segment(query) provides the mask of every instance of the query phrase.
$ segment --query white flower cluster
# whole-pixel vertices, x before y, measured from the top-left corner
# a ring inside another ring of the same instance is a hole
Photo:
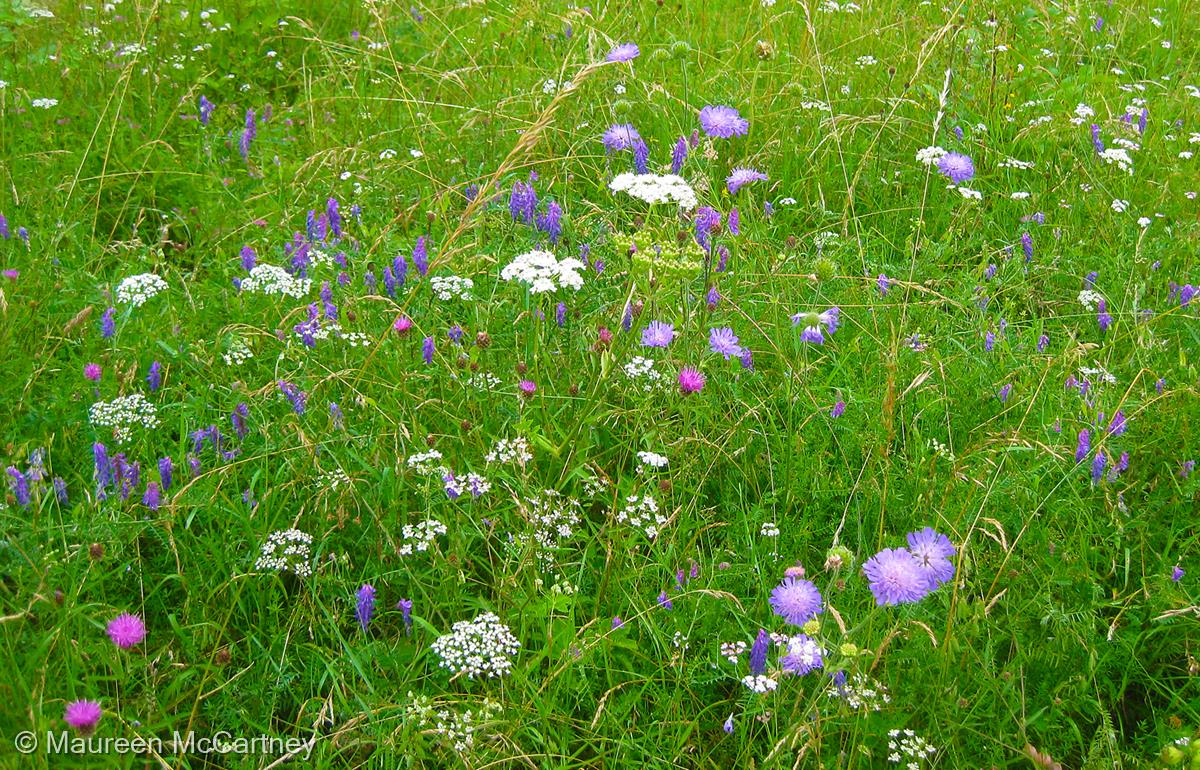
[[[124,279],[117,285],[115,293],[118,303],[131,305],[136,309],[155,296],[168,288],[166,281],[155,273],[146,273],[128,277]]]
[[[642,464],[638,469],[639,473],[646,467],[658,469],[666,468],[669,462],[667,457],[663,455],[648,451],[639,451],[637,455]]]
[[[574,529],[580,521],[580,503],[573,498],[564,496],[554,490],[547,489],[537,496],[527,499],[528,506],[526,512],[534,530],[534,538],[543,552],[541,556],[546,557],[550,551],[558,547],[559,541],[569,539],[574,533]]]
[[[966,200],[982,200],[982,192],[966,187],[960,186],[955,188]]]
[[[49,109],[58,105],[58,100],[53,98],[36,98],[31,101],[31,106],[36,108],[45,109]]]
[[[651,392],[668,384],[668,377],[662,372],[655,368],[655,363],[654,359],[639,356],[635,356],[622,367],[625,374],[646,392]]]
[[[108,427],[113,429],[114,437],[118,442],[127,441],[132,435],[133,427],[139,426],[149,429],[158,428],[159,422],[155,406],[139,393],[126,395],[107,402],[102,401],[92,404],[88,411],[91,424],[98,427]]]
[[[880,683],[860,673],[856,673],[845,684],[828,689],[828,697],[843,699],[852,710],[880,712],[883,705],[890,703],[890,696],[886,687]]]
[[[476,676],[498,677],[510,672],[512,667],[512,657],[519,651],[520,643],[494,613],[488,612],[477,616],[474,620],[455,623],[450,634],[440,636],[430,647],[442,659],[439,665],[457,674],[465,674],[473,680]]]
[[[760,531],[760,535],[764,537],[769,537],[771,538],[780,536],[780,531],[775,523],[769,521],[762,524]]]
[[[442,301],[449,301],[456,298],[466,301],[472,300],[471,292],[474,286],[473,280],[455,275],[435,276],[430,279],[430,285],[436,297]]]
[[[642,530],[649,539],[654,540],[659,533],[661,527],[667,523],[668,518],[660,512],[657,501],[649,495],[640,496],[631,495],[625,498],[626,504],[616,517],[618,522]]]
[[[1011,168],[1021,170],[1028,170],[1034,168],[1036,164],[1034,162],[1024,161],[1012,158],[1006,158],[997,163],[997,168]]]
[[[311,290],[311,280],[306,278],[297,278],[282,268],[271,265],[257,265],[250,272],[248,277],[241,281],[241,291],[269,295],[277,294],[298,298],[304,298]]]
[[[763,694],[776,690],[778,686],[778,682],[774,679],[765,675],[751,675],[744,676],[741,681],[747,688],[756,693]]]
[[[492,450],[485,457],[487,462],[498,462],[503,464],[516,463],[523,466],[533,458],[527,440],[521,436],[511,439],[501,439],[496,442]]]
[[[1112,210],[1117,213],[1124,213],[1127,209],[1130,201],[1122,199],[1114,199],[1111,204]]]
[[[443,709],[436,712],[436,721],[432,728],[457,752],[464,753],[474,749],[476,731],[502,711],[502,706],[497,702],[485,699],[482,708],[477,711],[468,710],[458,713]]]
[[[409,556],[416,552],[426,552],[433,543],[437,536],[447,534],[447,529],[445,525],[436,519],[427,519],[415,525],[406,524],[402,528],[402,535],[404,542],[399,549],[400,556]]]
[[[917,161],[927,166],[932,166],[939,160],[949,152],[940,146],[928,146],[917,151],[916,156]]]
[[[1116,165],[1120,170],[1133,175],[1132,160],[1127,149],[1116,147],[1111,147],[1098,154],[1107,164]]]
[[[317,479],[317,487],[326,487],[333,491],[345,486],[351,485],[351,479],[345,471],[339,468],[331,471],[323,471],[318,474]]]
[[[411,455],[406,459],[407,466],[422,475],[432,475],[446,470],[444,465],[441,462],[443,456],[441,452],[435,449],[432,449],[426,452]]]
[[[1078,300],[1083,307],[1089,311],[1095,311],[1099,302],[1103,300],[1102,295],[1094,290],[1090,289],[1084,289],[1079,292],[1078,296]]]
[[[747,649],[747,645],[745,641],[736,641],[734,642],[723,642],[720,646],[720,655],[733,664],[737,664],[741,655],[745,654]]]
[[[606,479],[597,475],[590,475],[585,478],[583,482],[583,489],[584,495],[590,498],[594,498],[606,492],[610,486],[610,482]]]
[[[333,256],[323,249],[313,248],[308,251],[308,257],[310,265],[315,268],[320,267],[332,267],[336,264]]]
[[[686,180],[675,174],[661,175],[649,173],[645,174],[622,173],[616,176],[608,185],[613,192],[624,192],[649,204],[668,203],[675,203],[681,208],[688,210],[694,209],[698,204],[696,193]]]
[[[501,272],[501,279],[508,281],[516,280],[526,285],[533,294],[557,291],[560,286],[577,290],[583,286],[583,279],[579,272],[585,268],[579,259],[569,257],[560,261],[551,253],[539,250],[534,250],[516,256]]]
[[[491,391],[502,385],[502,380],[494,374],[486,372],[477,372],[466,379],[466,385],[481,391]]]
[[[1116,384],[1118,379],[1104,368],[1080,367],[1079,372],[1086,379],[1099,384]]]
[[[253,354],[245,340],[238,338],[230,342],[228,349],[222,354],[222,358],[227,366],[232,366],[239,365],[253,358]]]
[[[901,730],[893,729],[888,732],[889,763],[898,764],[905,761],[907,770],[918,770],[922,761],[931,757],[936,753],[936,748],[923,738],[910,729]]]
[[[299,577],[306,577],[312,574],[311,561],[311,546],[313,539],[311,535],[296,529],[274,531],[260,549],[260,555],[253,566],[255,570],[266,571],[291,572]]]

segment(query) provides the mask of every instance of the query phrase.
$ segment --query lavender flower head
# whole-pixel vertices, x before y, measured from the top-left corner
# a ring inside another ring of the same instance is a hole
[[[824,335],[826,331],[831,335],[836,331],[840,323],[840,310],[837,306],[820,313],[812,312],[794,314],[791,318],[793,326],[803,326],[800,339],[804,342],[821,345],[826,341]]]
[[[711,105],[703,108],[700,112],[699,117],[700,125],[707,136],[726,139],[747,134],[749,124],[748,120],[742,118],[737,110],[731,107],[722,105]]]
[[[675,334],[674,328],[672,324],[667,323],[656,320],[651,322],[643,329],[642,336],[642,345],[646,347],[657,348],[665,348],[673,341]]]
[[[614,47],[606,56],[606,62],[628,62],[640,55],[640,50],[636,44],[631,42],[628,42]]]
[[[782,617],[788,623],[797,626],[802,626],[817,615],[823,612],[822,598],[815,584],[810,581],[793,577],[787,577],[772,590],[769,601],[774,613]]]
[[[743,350],[739,343],[739,339],[730,327],[720,327],[710,329],[710,349],[715,353],[723,355],[727,361],[732,357],[741,357]]]
[[[956,184],[961,184],[973,178],[975,174],[975,170],[972,159],[964,154],[951,152],[942,156],[937,162],[938,171]]]
[[[735,194],[743,187],[748,184],[758,181],[764,181],[768,179],[767,175],[754,169],[739,167],[734,169],[727,178],[727,188],[730,194]]]
[[[643,143],[641,136],[631,123],[615,124],[607,129],[602,136],[602,142],[607,152],[611,153],[634,149],[638,144]]]
[[[907,549],[885,549],[874,556],[863,565],[863,573],[868,579],[871,590],[878,606],[887,606],[920,601],[928,593],[928,581],[917,559]]]
[[[784,670],[795,675],[802,676],[812,671],[823,667],[823,650],[817,642],[805,634],[798,634],[790,639],[787,643],[785,654],[779,659]]]
[[[952,578],[955,570],[954,564],[949,559],[956,554],[956,549],[947,537],[927,527],[921,530],[909,533],[907,537],[910,552],[917,562],[920,570],[927,582],[927,588],[931,591]]]

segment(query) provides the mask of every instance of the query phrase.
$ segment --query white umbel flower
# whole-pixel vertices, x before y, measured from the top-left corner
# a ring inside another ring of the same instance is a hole
[[[160,293],[168,289],[168,285],[164,279],[153,273],[146,273],[128,277],[122,280],[116,287],[116,298],[119,303],[131,305],[136,308],[141,306]]]
[[[535,250],[516,256],[501,272],[501,279],[508,281],[515,280],[526,285],[532,294],[552,293],[561,288],[581,289],[583,282],[580,273],[584,268],[583,262],[575,258],[566,258],[560,261],[550,252]]]
[[[512,657],[516,655],[521,644],[494,613],[487,612],[470,621],[461,621],[453,625],[451,633],[441,636],[430,646],[441,660],[439,665],[457,674],[465,674],[472,679],[479,677],[500,677],[512,670]]]
[[[638,199],[651,204],[674,203],[684,210],[694,209],[698,204],[696,193],[686,180],[675,174],[661,175],[648,173],[642,174],[623,173],[616,176],[608,185],[613,192],[624,192]]]

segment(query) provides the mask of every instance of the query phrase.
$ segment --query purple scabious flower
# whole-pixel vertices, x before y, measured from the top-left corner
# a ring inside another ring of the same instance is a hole
[[[769,602],[773,611],[791,625],[802,626],[817,615],[823,612],[822,598],[815,584],[810,581],[793,577],[786,577],[771,592]]]
[[[710,329],[710,348],[713,352],[724,356],[727,361],[732,357],[740,357],[742,353],[742,348],[739,343],[739,339],[730,327],[719,327]]]
[[[6,473],[10,476],[10,486],[13,492],[17,502],[22,507],[28,507],[31,503],[31,495],[28,477],[22,473],[15,467],[10,466],[6,469]]]
[[[204,94],[199,97],[198,109],[199,121],[203,127],[209,124],[212,113],[215,109],[215,104],[208,99]]]
[[[702,390],[706,381],[704,376],[699,370],[689,367],[681,368],[678,378],[679,385],[681,393],[685,395],[696,393]]]
[[[975,170],[972,159],[965,154],[950,152],[938,159],[937,166],[940,173],[956,184],[961,184],[973,178],[975,174]]]
[[[879,606],[887,606],[920,601],[928,592],[928,581],[921,569],[920,564],[908,549],[883,549],[863,565],[863,573],[868,579],[870,588]]]
[[[749,656],[749,667],[751,674],[758,676],[765,674],[767,657],[770,641],[770,637],[768,633],[765,629],[760,629],[757,634],[755,640],[752,645]]]
[[[640,50],[636,44],[631,42],[627,42],[616,46],[606,55],[606,62],[628,62],[640,55]]]
[[[798,676],[803,676],[812,671],[823,667],[823,650],[817,642],[805,634],[798,634],[787,641],[785,654],[779,659],[783,670]]]
[[[956,549],[947,537],[927,527],[921,530],[909,533],[907,539],[909,550],[918,565],[919,570],[926,579],[929,592],[953,578],[955,566],[950,560],[956,553]]]
[[[728,190],[730,194],[735,194],[743,187],[748,184],[758,181],[764,181],[768,179],[767,175],[754,169],[742,167],[737,167],[731,172],[726,181]]]
[[[739,112],[734,108],[723,105],[710,105],[703,108],[699,114],[699,120],[701,127],[705,134],[711,137],[728,139],[737,136],[745,136],[748,132],[749,122],[740,116]]]
[[[794,314],[791,318],[793,327],[803,326],[800,338],[802,342],[823,345],[825,341],[824,334],[826,330],[831,335],[836,331],[840,323],[840,310],[837,306],[820,313],[812,312]]]
[[[1097,306],[1097,321],[1099,328],[1102,333],[1106,332],[1111,325],[1113,320],[1112,316],[1107,312],[1105,299],[1099,299]]]
[[[412,627],[412,620],[411,613],[414,602],[410,599],[402,599],[397,602],[396,608],[401,611],[402,619],[405,626],[406,635],[411,635]]]
[[[675,334],[674,328],[672,324],[667,323],[655,320],[650,322],[643,330],[641,339],[643,346],[653,348],[665,348],[673,341]]]
[[[1075,462],[1080,464],[1090,451],[1090,431],[1085,428],[1079,431],[1077,442],[1077,448],[1075,454]]]
[[[376,592],[373,586],[369,584],[363,584],[358,591],[356,595],[356,618],[362,631],[366,634],[370,622],[374,612],[376,600],[375,596]]]
[[[413,262],[419,273],[424,277],[427,273],[429,265],[427,249],[427,237],[423,235],[417,238],[412,254]]]
[[[641,136],[631,123],[611,125],[602,135],[602,142],[607,152],[612,153],[634,149],[640,144],[644,144]]]
[[[100,323],[100,331],[103,339],[109,339],[113,337],[115,333],[115,307],[109,307],[102,316]]]
[[[85,736],[91,735],[95,729],[102,716],[102,710],[99,702],[87,700],[76,700],[67,705],[64,714],[64,721],[73,729]]]
[[[256,135],[256,128],[255,113],[253,109],[247,109],[245,120],[244,129],[240,137],[238,147],[241,155],[244,161],[248,162],[250,149],[251,144]]]
[[[161,386],[162,381],[161,364],[156,360],[151,363],[146,378],[149,389],[153,392],[157,391]]]
[[[106,631],[112,642],[121,649],[128,649],[142,642],[146,635],[146,627],[142,620],[136,615],[128,613],[123,613],[109,622]]]
[[[844,413],[846,407],[846,403],[840,399],[833,406],[830,411],[830,416],[833,418],[840,418]]]
[[[146,487],[143,497],[142,502],[146,507],[153,511],[157,511],[161,505],[161,493],[157,482],[149,482]]]
[[[422,356],[424,363],[428,365],[433,363],[433,358],[435,350],[435,342],[433,336],[426,336],[423,341],[422,346]]]
[[[672,158],[671,169],[673,174],[679,174],[688,155],[688,144],[686,139],[682,136],[678,138],[672,152]]]

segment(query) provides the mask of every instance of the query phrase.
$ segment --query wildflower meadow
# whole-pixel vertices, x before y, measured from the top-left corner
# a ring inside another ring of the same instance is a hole
[[[1200,159],[1200,5],[1190,0],[544,0],[0,1],[0,768],[562,768],[902,768],[906,770],[1200,768]]]

